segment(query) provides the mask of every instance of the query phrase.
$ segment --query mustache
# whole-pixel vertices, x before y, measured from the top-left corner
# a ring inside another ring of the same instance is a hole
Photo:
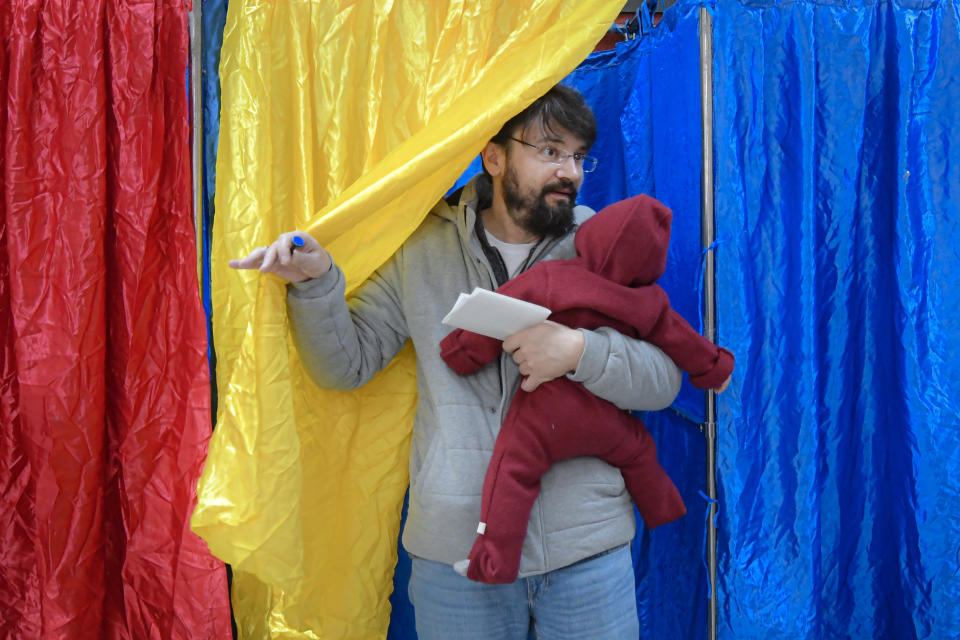
[[[578,193],[577,189],[572,182],[564,181],[558,181],[556,182],[550,183],[544,186],[541,192],[541,197],[544,197],[554,191],[569,191],[571,203],[575,201]]]

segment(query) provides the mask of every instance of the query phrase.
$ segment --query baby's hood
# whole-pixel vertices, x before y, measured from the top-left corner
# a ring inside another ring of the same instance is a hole
[[[656,281],[664,273],[669,245],[672,211],[664,205],[647,195],[639,195],[612,204],[604,208],[581,225],[575,236],[575,246],[578,255],[588,269],[614,282],[629,286],[649,284]]]

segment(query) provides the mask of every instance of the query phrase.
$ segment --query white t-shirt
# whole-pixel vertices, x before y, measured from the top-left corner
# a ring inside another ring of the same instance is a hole
[[[510,278],[515,277],[526,261],[532,248],[534,247],[536,243],[530,243],[514,244],[504,242],[498,239],[488,231],[485,230],[486,237],[491,247],[496,248],[501,255]]]

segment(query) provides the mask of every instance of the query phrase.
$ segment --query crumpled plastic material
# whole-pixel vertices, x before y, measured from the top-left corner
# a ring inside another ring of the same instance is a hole
[[[622,7],[622,1],[546,2],[523,8],[511,2],[441,3],[267,2],[230,2],[221,53],[221,123],[213,238],[212,287],[219,398],[218,422],[199,488],[199,503],[191,524],[217,555],[235,567],[233,608],[243,637],[376,638],[385,636],[402,498],[407,485],[408,444],[415,402],[414,360],[409,348],[365,388],[349,393],[320,391],[306,377],[287,333],[283,281],[254,272],[231,272],[226,263],[294,228],[308,230],[328,249],[346,274],[349,293],[399,247],[502,123],[545,92],[586,57]]]
[[[956,117],[960,96],[960,2],[779,2],[719,3],[714,22],[716,193],[717,236],[728,241],[718,249],[718,319],[721,341],[737,354],[738,374],[718,403],[719,565],[719,638],[960,638],[958,543],[960,539],[960,367],[960,298],[954,285],[960,264],[957,240],[960,235],[960,126]]]
[[[198,293],[191,187],[190,126],[185,80],[189,46],[186,7],[170,0],[132,4],[115,0],[78,0],[66,3],[14,0],[0,3],[0,132],[4,144],[0,167],[0,489],[0,638],[231,638],[225,567],[187,526],[210,433],[210,404],[205,323]]]

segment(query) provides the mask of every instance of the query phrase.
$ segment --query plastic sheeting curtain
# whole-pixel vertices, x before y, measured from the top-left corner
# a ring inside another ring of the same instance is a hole
[[[960,100],[957,3],[787,3],[713,3],[717,190],[719,339],[738,354],[734,388],[720,397],[719,461],[720,515],[720,638],[947,638],[960,636],[957,569],[958,511],[958,383],[948,358],[958,347],[960,305],[946,284],[959,267],[955,241],[960,213],[948,196],[960,190],[959,142],[952,116]],[[601,122],[601,170],[590,176],[581,193],[594,206],[636,190],[647,191],[675,208],[671,263],[664,278],[673,303],[695,324],[699,225],[693,219],[699,185],[696,3],[679,2],[646,37],[589,59],[567,79],[587,95]],[[692,509],[678,524],[639,534],[634,546],[643,637],[705,638],[706,587],[701,558],[703,522],[696,492],[703,482],[703,439],[682,419],[663,412],[644,417],[658,439],[660,456]],[[408,611],[401,610],[389,632],[392,638],[415,638]],[[684,391],[677,408],[698,421],[697,398]],[[622,176],[601,180],[622,162]]]
[[[216,180],[216,159],[220,121],[220,88],[219,65],[227,6],[225,0],[205,0],[200,6],[201,16],[201,57],[202,79],[200,88],[202,119],[202,178],[202,204],[200,236],[200,259],[202,279],[202,296],[208,324],[208,353],[210,362],[213,393],[213,411],[216,412],[216,381],[215,374],[216,364],[211,321],[212,317],[210,282],[212,230],[215,213],[213,200]]]
[[[192,525],[217,554],[235,566],[234,606],[243,636],[379,637],[387,631],[390,576],[396,560],[396,535],[404,490],[413,399],[413,366],[409,352],[356,394],[323,392],[313,387],[300,367],[287,337],[283,282],[254,273],[230,272],[225,263],[291,228],[309,229],[333,254],[353,288],[394,251],[502,123],[548,89],[588,54],[620,9],[621,1],[547,2],[528,8],[509,2],[450,3],[250,2],[229,3],[220,64],[222,100],[212,260],[212,292],[220,411]]]
[[[960,268],[960,123],[960,2],[869,2],[719,3],[715,8],[716,213],[718,236],[730,238],[718,251],[719,334],[736,353],[738,369],[732,391],[719,402],[720,567],[720,638],[960,638],[958,551],[960,541],[960,379],[960,297],[952,284]]]
[[[230,638],[230,624],[224,567],[187,526],[210,429],[205,330],[198,293],[191,199],[189,128],[185,82],[188,41],[186,8],[179,2],[137,3],[97,0],[50,3],[36,0],[14,0],[0,5],[0,136],[3,140],[0,218],[0,512],[0,636],[15,638]]]

